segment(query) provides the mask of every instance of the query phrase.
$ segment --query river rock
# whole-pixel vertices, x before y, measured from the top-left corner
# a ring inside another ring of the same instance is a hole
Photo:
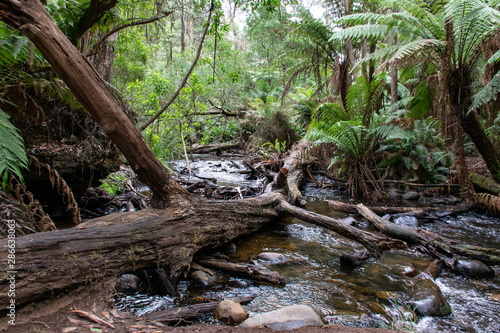
[[[443,263],[434,261],[435,262],[430,263],[428,267],[425,270],[425,272],[429,274],[433,279],[436,279],[441,274],[443,267]]]
[[[266,327],[277,330],[289,330],[299,328],[305,326],[323,326],[324,324],[320,317],[315,313],[313,309],[305,305],[293,305],[269,312],[255,315],[244,321],[240,326],[243,327]]]
[[[402,197],[403,200],[419,200],[417,199],[421,196],[415,191],[412,190],[405,192]]]
[[[393,222],[400,225],[403,225],[417,228],[418,226],[419,228],[419,222],[417,218],[413,216],[403,216],[399,217]]]
[[[493,269],[487,265],[480,261],[471,259],[461,259],[456,261],[455,266],[456,271],[465,276],[472,278],[487,278],[494,277],[495,273]]]
[[[286,261],[286,257],[282,254],[281,253],[269,252],[263,252],[259,254],[257,258],[261,260],[263,260],[269,263],[269,264],[273,264],[280,263]]]
[[[397,200],[399,199],[401,195],[400,194],[400,190],[390,187],[392,188],[386,188],[385,191],[392,200]]]
[[[218,277],[217,273],[211,270],[204,268],[204,270],[195,270],[191,272],[190,277],[193,281],[203,286],[204,287],[209,287],[211,286],[217,281]]]
[[[413,295],[410,296],[409,304],[416,314],[420,316],[428,316],[441,317],[449,315],[452,311],[450,306],[444,297],[439,287],[430,279],[426,279],[417,281]]]
[[[223,252],[227,255],[234,254],[237,252],[237,247],[235,243],[231,242],[230,242],[226,244],[222,247]]]
[[[138,291],[139,287],[141,283],[141,279],[135,275],[131,274],[123,274],[117,281],[115,289],[119,292],[133,292]]]
[[[242,322],[250,316],[245,309],[241,305],[237,300],[231,299],[225,299],[219,303],[217,307],[214,312],[215,318],[221,321],[226,324],[230,325],[234,324],[238,324]]]

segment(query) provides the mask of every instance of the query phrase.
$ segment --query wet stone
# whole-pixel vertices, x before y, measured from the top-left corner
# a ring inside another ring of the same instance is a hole
[[[223,245],[222,249],[224,253],[228,255],[232,254],[236,254],[237,250],[237,247],[235,243],[231,242],[224,245]]]
[[[119,292],[134,292],[139,290],[139,286],[141,285],[141,281],[140,278],[135,275],[131,274],[123,274],[118,280],[116,284],[116,290]]]
[[[315,313],[313,309],[305,305],[292,305],[294,306],[289,306],[273,311],[255,315],[244,321],[240,326],[243,327],[266,327],[277,330],[289,330],[299,328],[305,326],[323,326],[324,324],[320,317]]]
[[[241,305],[237,300],[231,299],[227,299],[220,302],[215,310],[214,314],[215,318],[221,321],[226,324],[230,325],[234,324],[238,324],[242,322],[247,319],[249,315],[245,309]]]
[[[416,191],[411,190],[406,192],[405,192],[402,197],[403,200],[418,200],[420,196]]]
[[[430,279],[423,280],[419,280],[415,285],[415,290],[410,297],[409,305],[418,316],[426,316],[443,317],[449,315],[452,311],[450,306],[444,297],[439,287]]]
[[[263,260],[271,264],[281,263],[287,260],[285,256],[284,255],[280,253],[270,252],[263,252],[258,255],[258,259]]]
[[[205,271],[199,270],[195,270],[191,272],[190,276],[191,280],[204,287],[209,287],[213,285],[214,285],[218,278],[218,276],[216,272],[208,269],[205,269]]]
[[[401,197],[400,192],[401,191],[395,188],[388,188],[384,190],[386,191],[386,192],[392,200],[396,200],[400,198]]]
[[[377,291],[376,294],[377,297],[384,299],[396,299],[400,297],[401,297],[401,295],[397,293],[389,291]]]
[[[471,259],[458,260],[455,264],[456,271],[465,276],[472,278],[489,278],[494,277],[495,273],[493,269],[487,265],[480,261]]]
[[[394,222],[399,225],[401,225],[413,227],[419,227],[419,222],[417,218],[413,216],[404,216],[397,218]]]

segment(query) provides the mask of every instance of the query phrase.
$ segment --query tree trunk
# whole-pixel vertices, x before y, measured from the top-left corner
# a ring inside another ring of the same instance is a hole
[[[0,3],[0,19],[18,30],[29,38],[38,48],[76,97],[126,157],[132,168],[151,189],[155,195],[151,203],[158,208],[173,205],[184,205],[190,202],[190,195],[179,186],[172,178],[167,170],[155,156],[132,122],[126,115],[120,104],[108,88],[105,82],[89,62],[76,48],[60,30],[40,2],[36,0],[5,0]]]
[[[77,227],[50,232],[32,234],[16,239],[16,258],[13,270],[8,265],[8,239],[0,240],[0,269],[2,273],[0,284],[0,292],[6,296],[10,287],[7,271],[15,270],[15,282],[16,305],[20,305],[89,283],[93,283],[100,279],[118,276],[124,273],[154,267],[163,267],[174,284],[179,277],[188,270],[193,256],[200,249],[217,247],[237,237],[252,233],[271,221],[280,217],[274,207],[283,199],[282,195],[276,193],[255,198],[237,201],[216,201],[200,200],[194,208],[184,210],[174,207],[161,210],[151,209],[129,213],[119,213],[110,215],[81,224]],[[0,299],[0,307],[5,308],[10,300],[7,296]]]

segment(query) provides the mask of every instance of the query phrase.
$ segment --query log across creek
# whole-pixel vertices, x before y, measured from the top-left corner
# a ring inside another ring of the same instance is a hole
[[[346,224],[338,220],[305,210],[290,203],[300,200],[296,194],[287,197],[281,193],[287,193],[286,179],[270,193],[241,200],[217,200],[195,199],[188,205],[113,214],[88,221],[73,228],[34,234],[16,238],[15,251],[15,264],[10,269],[8,259],[8,239],[0,240],[0,292],[6,295],[10,290],[9,271],[15,271],[15,282],[16,304],[20,305],[53,296],[80,286],[97,283],[102,279],[113,278],[142,269],[162,268],[174,286],[188,272],[194,256],[203,249],[213,249],[237,238],[253,233],[265,225],[277,221],[284,216],[293,216],[307,222],[322,226],[363,245],[373,257],[378,257],[383,251],[404,248],[423,232],[405,229],[401,234],[383,226],[376,227],[384,233],[363,230]],[[419,244],[430,248],[429,253],[439,258],[444,252],[448,257],[458,254],[475,258],[491,264],[500,264],[500,251],[463,246],[436,236],[428,237],[428,233],[424,233]],[[301,168],[297,163],[289,174],[295,179],[300,179]],[[5,297],[0,299],[0,306],[5,309],[10,299]],[[375,219],[364,213],[369,220]]]

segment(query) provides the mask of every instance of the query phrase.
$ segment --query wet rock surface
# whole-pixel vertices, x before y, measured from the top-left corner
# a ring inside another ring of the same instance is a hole
[[[410,298],[409,304],[416,314],[420,316],[425,316],[442,317],[450,315],[452,311],[450,306],[444,297],[439,287],[431,280],[427,279],[423,280],[419,280],[415,285],[415,289]]]
[[[472,278],[489,278],[494,277],[495,271],[490,267],[482,262],[477,260],[467,259],[459,259],[455,265],[456,271],[465,276]]]
[[[243,327],[266,327],[278,330],[287,330],[294,329],[306,326],[323,326],[324,324],[320,317],[315,313],[313,309],[305,305],[293,305],[269,312],[255,315],[244,321],[240,326]]]
[[[232,325],[233,324],[238,324],[242,322],[250,316],[245,309],[241,305],[237,300],[231,299],[226,299],[219,303],[214,313],[215,318],[221,321],[226,324]]]

